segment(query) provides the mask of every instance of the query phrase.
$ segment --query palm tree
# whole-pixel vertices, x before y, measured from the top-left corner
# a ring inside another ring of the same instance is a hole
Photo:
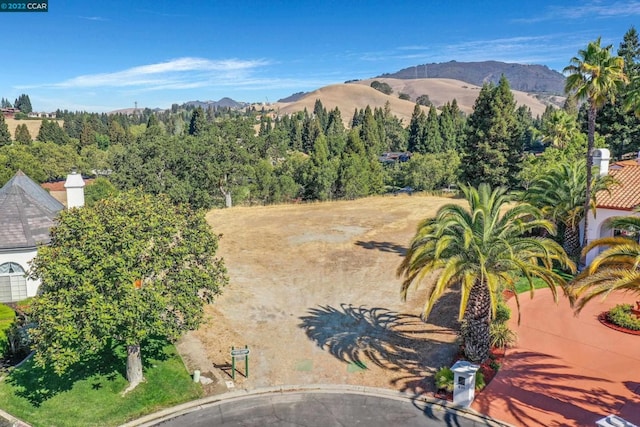
[[[533,205],[542,210],[546,217],[558,225],[562,225],[563,238],[562,243],[565,252],[574,260],[579,257],[580,251],[579,226],[585,215],[584,199],[587,181],[587,170],[584,160],[569,163],[564,163],[544,175],[537,177],[526,191],[520,194],[520,199]],[[607,189],[614,183],[613,177],[607,175],[603,177],[596,177],[593,183],[589,200],[589,207],[595,214],[596,202],[596,192]]]
[[[572,302],[577,312],[581,311],[587,303],[597,296],[605,297],[610,293],[616,290],[624,290],[640,295],[640,244],[636,238],[632,239],[622,236],[598,239],[584,248],[583,253],[585,254],[595,247],[609,246],[598,254],[589,266],[584,270],[571,282],[570,293]],[[611,222],[611,227],[636,232],[640,231],[640,217],[616,217]]]
[[[542,142],[547,143],[551,146],[561,149],[566,149],[573,137],[578,131],[577,121],[575,116],[568,113],[564,110],[554,110],[541,125],[542,129],[541,130]]]
[[[624,71],[624,60],[620,56],[611,56],[612,44],[602,48],[600,36],[596,41],[590,42],[585,50],[579,50],[578,55],[570,60],[570,64],[562,71],[569,74],[566,80],[565,91],[577,101],[587,101],[588,129],[588,138],[586,163],[587,169],[585,195],[583,201],[585,213],[589,210],[592,181],[592,171],[596,116],[597,111],[609,100],[614,101],[616,93],[621,86],[628,81]],[[584,229],[583,246],[587,245],[588,215],[584,215]]]
[[[490,347],[489,327],[503,288],[513,289],[515,276],[520,275],[526,277],[533,291],[533,277],[539,277],[551,288],[557,300],[555,284],[565,285],[565,281],[551,269],[555,262],[573,269],[573,265],[559,244],[548,238],[526,236],[532,230],[541,228],[551,233],[556,232],[553,224],[544,218],[540,210],[528,204],[509,205],[514,199],[501,187],[492,190],[488,184],[482,184],[477,188],[461,186],[469,205],[468,209],[452,203],[441,207],[434,218],[427,219],[421,223],[406,255],[396,273],[404,278],[401,289],[401,294],[404,300],[411,285],[421,283],[432,271],[438,274],[436,281],[428,280],[428,295],[422,315],[425,320],[436,302],[450,286],[461,285],[461,296],[459,316],[464,326],[462,335],[465,354],[471,361],[480,362],[487,358]]]

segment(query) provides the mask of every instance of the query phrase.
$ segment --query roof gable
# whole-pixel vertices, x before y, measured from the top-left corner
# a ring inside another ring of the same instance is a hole
[[[53,226],[58,213],[64,206],[20,170],[0,190],[0,250],[5,249],[34,248],[38,244],[50,242],[50,228]]]

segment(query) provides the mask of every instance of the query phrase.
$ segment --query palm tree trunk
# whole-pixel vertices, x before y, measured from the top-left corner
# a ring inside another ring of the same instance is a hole
[[[588,114],[588,140],[586,164],[586,192],[584,206],[584,226],[582,247],[585,247],[588,243],[587,233],[588,229],[588,217],[590,205],[592,181],[593,156],[595,132],[596,110],[595,102],[592,99],[589,103]]]
[[[489,355],[490,345],[490,335],[491,303],[488,286],[481,280],[476,280],[470,291],[467,305],[464,316],[463,339],[464,354],[470,361],[480,363],[487,359]]]
[[[579,231],[577,226],[570,227],[572,226],[565,225],[563,235],[563,248],[567,254],[571,259],[575,261],[579,259],[580,253],[580,240]]]

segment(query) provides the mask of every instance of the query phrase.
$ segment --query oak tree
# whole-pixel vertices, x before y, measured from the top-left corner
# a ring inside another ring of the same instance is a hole
[[[35,360],[40,365],[51,365],[59,375],[88,355],[93,354],[116,342],[127,348],[126,373],[130,391],[143,379],[141,349],[149,338],[160,337],[175,341],[186,331],[196,329],[204,319],[204,304],[211,303],[228,281],[223,261],[215,257],[219,240],[201,214],[184,205],[173,205],[165,195],[147,195],[136,192],[127,192],[97,202],[91,207],[77,208],[62,212],[56,225],[51,232],[51,245],[40,247],[31,267],[31,276],[41,281],[41,294],[34,299],[30,313],[36,326],[31,332],[36,352]]]

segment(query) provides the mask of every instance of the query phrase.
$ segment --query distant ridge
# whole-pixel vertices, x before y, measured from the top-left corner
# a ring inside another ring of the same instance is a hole
[[[298,92],[286,97],[278,100],[277,102],[282,102],[286,103],[293,102],[297,101],[305,97],[310,92]]]
[[[560,95],[564,93],[565,77],[560,73],[542,65],[527,65],[494,61],[472,62],[463,62],[451,61],[444,63],[435,63],[412,66],[393,73],[386,73],[378,77],[405,79],[443,78],[458,80],[480,86],[488,82],[497,83],[503,74],[508,79],[511,89],[525,92]]]
[[[218,101],[188,101],[181,106],[188,107],[192,106],[198,108],[196,107],[201,107],[206,110],[210,108],[216,109],[217,108],[224,108],[239,109],[244,108],[250,104],[243,102],[239,102],[227,97],[223,97]]]

